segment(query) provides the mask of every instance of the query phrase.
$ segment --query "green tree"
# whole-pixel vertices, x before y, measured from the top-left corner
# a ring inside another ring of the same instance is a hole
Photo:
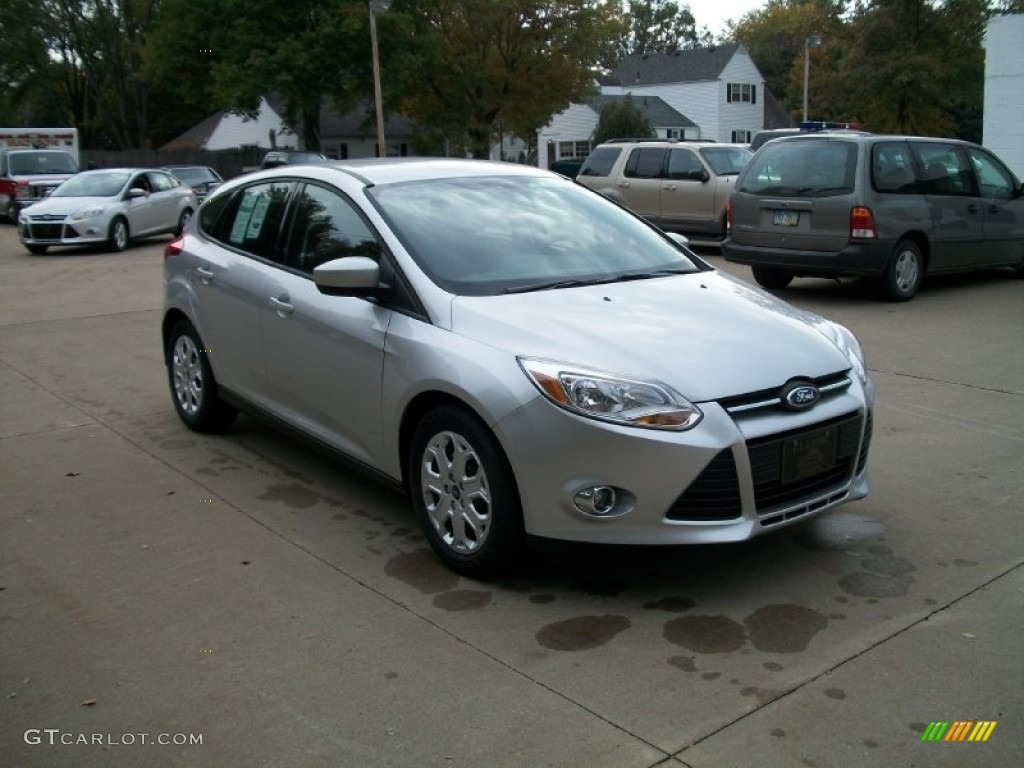
[[[486,155],[499,126],[518,136],[529,136],[569,103],[583,99],[593,90],[594,70],[600,55],[601,43],[613,27],[614,9],[610,3],[576,0],[411,0],[395,4],[395,13],[404,13],[413,25],[413,35],[405,44],[414,52],[415,64],[405,83],[402,102],[407,113],[422,124],[440,129],[454,149],[464,148],[480,158]]]
[[[592,139],[595,145],[613,138],[652,138],[656,136],[656,132],[642,110],[636,106],[631,97],[627,95],[624,99],[607,102],[601,109],[597,126]]]
[[[695,19],[688,5],[681,5],[673,0],[626,0],[622,4],[616,21],[615,36],[607,41],[602,54],[602,65],[607,69],[613,69],[623,57],[634,54],[671,53],[678,50],[710,45],[713,37],[706,27],[698,31]]]

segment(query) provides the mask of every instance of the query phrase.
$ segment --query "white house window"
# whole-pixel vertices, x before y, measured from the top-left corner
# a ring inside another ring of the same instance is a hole
[[[752,132],[743,130],[733,130],[731,134],[731,143],[738,143],[749,144],[752,140]]]
[[[727,87],[727,102],[743,102],[752,104],[756,104],[756,86],[752,84],[729,83]]]
[[[564,160],[572,160],[576,159],[581,160],[585,159],[590,152],[591,146],[589,141],[568,141],[566,142],[559,142],[559,159]]]

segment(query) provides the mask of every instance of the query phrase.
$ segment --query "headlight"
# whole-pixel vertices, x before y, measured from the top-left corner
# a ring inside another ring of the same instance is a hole
[[[854,334],[842,325],[817,317],[814,322],[814,327],[840,349],[850,362],[862,384],[866,384],[868,379],[865,358],[861,347]]]
[[[658,382],[623,378],[610,374],[542,360],[519,358],[519,364],[530,379],[547,398],[560,407],[587,417],[630,426],[655,429],[686,430],[696,425],[703,416],[699,409],[669,387]]]
[[[92,208],[79,211],[72,215],[71,219],[77,221],[96,217],[102,214],[106,210],[102,207]]]

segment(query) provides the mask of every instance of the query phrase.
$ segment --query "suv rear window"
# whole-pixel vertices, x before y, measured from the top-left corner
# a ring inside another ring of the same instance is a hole
[[[604,177],[609,176],[617,158],[622,150],[618,147],[598,147],[591,151],[579,171],[578,176],[591,176]]]
[[[808,138],[768,142],[747,164],[737,181],[736,190],[752,194],[769,194],[782,197],[826,197],[852,193],[854,187],[858,148],[855,142]]]

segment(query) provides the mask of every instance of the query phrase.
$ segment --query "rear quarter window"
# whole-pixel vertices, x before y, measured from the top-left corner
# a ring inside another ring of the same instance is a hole
[[[871,151],[871,180],[873,188],[879,192],[902,194],[918,193],[917,178],[909,146],[904,142],[885,142],[875,144]]]
[[[578,176],[583,176],[606,177],[610,175],[613,167],[621,151],[621,148],[613,147],[598,147],[589,154],[579,171]]]

